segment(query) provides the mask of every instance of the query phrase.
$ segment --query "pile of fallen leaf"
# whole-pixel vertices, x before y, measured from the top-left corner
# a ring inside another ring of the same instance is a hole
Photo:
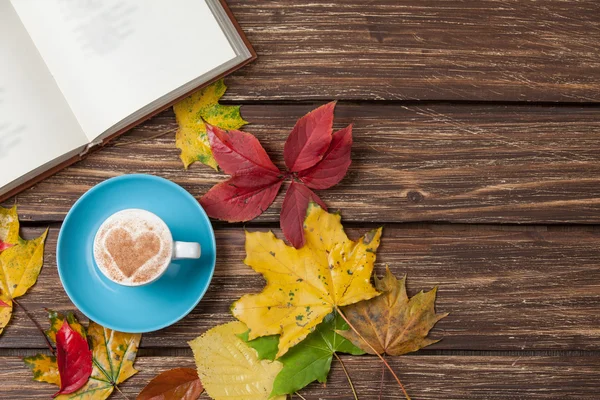
[[[397,381],[404,396],[411,399],[394,372],[382,355],[398,356],[435,343],[428,335],[435,323],[448,314],[436,314],[434,308],[436,289],[407,298],[404,278],[399,280],[387,269],[383,279],[372,274],[383,228],[369,231],[357,241],[350,240],[344,231],[339,214],[328,213],[325,205],[311,189],[326,189],[340,182],[346,174],[351,161],[352,125],[333,133],[334,102],[325,105],[298,119],[284,146],[285,171],[281,171],[271,160],[259,141],[252,134],[236,130],[246,124],[237,106],[223,106],[218,103],[226,88],[222,81],[218,81],[174,106],[179,128],[176,139],[185,168],[197,160],[231,176],[215,186],[199,200],[210,217],[232,222],[249,221],[270,207],[285,180],[290,181],[281,210],[281,228],[291,247],[271,232],[246,232],[246,264],[264,277],[267,283],[260,293],[243,295],[230,309],[237,321],[216,326],[189,343],[194,353],[197,369],[181,368],[166,371],[154,378],[138,396],[138,400],[163,399],[197,399],[205,390],[212,399],[282,400],[313,382],[326,382],[334,357],[341,363],[354,397],[358,399],[349,374],[337,353],[378,356]],[[113,331],[92,322],[85,329],[73,315],[49,311],[50,328],[43,332],[52,355],[41,354],[25,359],[36,380],[59,385],[58,399],[106,399],[120,383],[137,373],[133,366],[141,336]],[[0,209],[0,333],[9,320],[15,299],[35,283],[42,265],[44,235],[30,242],[20,238],[16,209]]]
[[[371,283],[374,263],[382,232],[381,228],[368,232],[356,242],[349,239],[343,229],[339,214],[328,213],[315,203],[310,203],[303,226],[305,245],[298,249],[287,245],[271,232],[246,232],[246,264],[263,275],[267,284],[260,294],[247,294],[232,305],[232,313],[239,321],[216,326],[189,343],[195,356],[199,377],[207,393],[215,400],[238,398],[258,400],[271,398],[282,400],[314,381],[325,382],[334,356],[338,353],[360,355],[365,353],[395,356],[415,351],[436,341],[427,337],[430,330],[445,314],[436,314],[434,310],[435,290],[408,298],[405,287],[405,279],[397,280],[388,269],[384,278],[375,278],[375,287]]]
[[[55,398],[60,400],[73,399],[84,399],[103,400],[108,398],[115,389],[119,390],[117,385],[123,382],[138,372],[133,366],[141,338],[141,334],[131,334],[118,332],[101,326],[91,321],[86,329],[77,320],[71,312],[65,316],[49,309],[48,313],[50,328],[44,332],[56,348],[51,355],[40,354],[24,359],[26,365],[32,369],[34,380],[54,384],[60,387],[59,391],[55,394]]]
[[[325,204],[311,189],[326,189],[340,182],[346,174],[351,162],[352,125],[333,133],[335,101],[320,107],[297,120],[284,146],[285,171],[281,171],[272,161],[260,143],[252,134],[236,130],[247,123],[240,116],[239,107],[218,105],[218,100],[226,90],[221,81],[217,83],[174,107],[179,125],[177,140],[186,169],[192,161],[200,161],[216,169],[220,168],[231,177],[215,186],[199,200],[209,216],[231,222],[249,221],[270,207],[285,180],[290,181],[282,206],[280,218],[282,232],[293,247],[287,245],[271,232],[246,232],[246,264],[265,277],[267,284],[261,293],[245,295],[232,305],[232,313],[239,321],[217,326],[191,342],[202,386],[213,399],[283,399],[314,381],[325,382],[334,356],[338,353],[378,355],[394,376],[405,396],[409,397],[397,376],[381,355],[395,356],[415,351],[436,341],[427,337],[433,325],[447,314],[436,314],[434,308],[436,289],[407,298],[404,278],[398,281],[387,268],[385,278],[374,277],[375,287],[371,283],[376,254],[382,232],[381,228],[369,232],[355,243],[344,234],[339,215],[327,213]]]

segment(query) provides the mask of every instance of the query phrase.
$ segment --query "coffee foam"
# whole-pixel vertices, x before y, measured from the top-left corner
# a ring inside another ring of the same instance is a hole
[[[105,275],[117,283],[134,286],[150,282],[162,273],[170,264],[173,248],[173,241],[170,232],[162,220],[155,215],[147,211],[138,209],[131,209],[118,212],[107,219],[101,226],[96,235],[94,243],[94,257],[98,266]]]

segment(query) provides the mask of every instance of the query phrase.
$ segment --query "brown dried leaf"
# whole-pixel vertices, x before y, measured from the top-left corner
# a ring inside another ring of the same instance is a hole
[[[439,320],[447,316],[447,313],[436,314],[434,307],[437,287],[428,292],[421,292],[409,299],[407,295],[405,283],[406,277],[398,281],[387,267],[385,276],[381,279],[375,276],[375,286],[377,290],[385,293],[377,297],[341,308],[343,312],[351,323],[379,354],[385,353],[394,356],[416,351],[438,341],[427,337],[428,333]],[[372,349],[352,330],[337,332],[369,354],[374,354]]]
[[[191,368],[176,368],[164,372],[153,378],[138,396],[136,400],[197,400],[204,391],[196,370]]]

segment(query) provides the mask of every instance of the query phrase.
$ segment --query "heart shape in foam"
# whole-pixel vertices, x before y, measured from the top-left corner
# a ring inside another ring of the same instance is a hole
[[[158,254],[161,248],[161,243],[160,239],[156,233],[150,231],[146,231],[134,237],[130,232],[122,228],[116,228],[109,231],[105,240],[106,249],[113,259],[116,265],[125,276],[129,278],[138,271],[138,269],[151,259]]]

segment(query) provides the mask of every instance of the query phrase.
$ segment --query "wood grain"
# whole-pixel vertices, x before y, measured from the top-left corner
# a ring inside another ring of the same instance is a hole
[[[586,400],[597,399],[597,381],[600,376],[600,359],[596,357],[472,357],[450,356],[403,356],[388,359],[414,400],[523,399],[561,399]],[[52,385],[32,381],[30,373],[19,357],[0,357],[0,379],[4,398],[13,400],[47,398],[57,390]],[[373,400],[380,398],[381,362],[373,356],[341,357],[350,374],[360,399]],[[153,376],[168,369],[179,367],[194,367],[193,357],[139,357],[134,365],[140,372],[120,386],[125,395],[133,399]],[[327,399],[348,400],[354,399],[339,363],[334,360],[326,387],[315,383],[300,392],[307,400]],[[393,379],[387,374],[384,381],[381,399],[396,400],[402,397]],[[112,399],[122,398],[114,393]],[[291,399],[299,399],[298,395]]]
[[[449,312],[450,316],[439,322],[432,334],[444,339],[429,349],[508,350],[600,350],[600,231],[596,229],[578,230],[550,230],[543,228],[508,227],[503,230],[496,227],[460,226],[413,226],[393,225],[386,227],[377,260],[377,271],[382,274],[386,263],[398,277],[407,273],[409,294],[439,285],[437,308],[438,312]],[[218,259],[214,278],[205,297],[189,316],[173,326],[144,336],[142,348],[187,347],[187,342],[216,324],[232,320],[229,310],[230,305],[245,293],[259,292],[264,285],[263,279],[242,263],[244,256],[244,231],[240,228],[222,228],[216,230]],[[54,254],[58,229],[51,228],[46,246],[45,265],[36,285],[20,302],[41,322],[45,321],[44,306],[62,310],[75,310],[59,283]],[[44,348],[43,339],[21,310],[18,310],[0,340],[0,348]],[[348,229],[350,237],[357,238],[367,229]],[[42,231],[27,229],[25,235],[37,235]]]
[[[301,0],[229,0],[229,4],[258,54],[258,60],[232,76],[232,86],[225,98],[238,101],[322,99],[387,100],[474,100],[587,102],[600,100],[600,57],[600,4],[595,0],[566,1],[560,0],[525,1],[519,0],[419,0],[359,0],[306,2]]]
[[[341,210],[346,221],[389,222],[422,221],[476,223],[600,223],[600,107],[555,107],[460,105],[420,105],[407,107],[395,104],[339,104],[336,110],[336,128],[354,123],[353,163],[347,176],[340,184],[318,194],[331,208]],[[121,146],[126,143],[176,129],[173,113],[168,110],[120,138],[114,146],[108,146],[3,204],[7,206],[17,202],[22,220],[32,221],[61,221],[76,199],[91,187],[108,178],[126,173],[151,173],[173,180],[195,196],[199,196],[226,176],[198,163],[186,171],[179,160],[172,133],[161,138]],[[252,123],[246,128],[258,137],[274,160],[282,167],[282,148],[288,134],[297,119],[320,103],[299,105],[255,105],[242,107],[243,116]],[[278,222],[283,191],[272,207],[255,221]]]

